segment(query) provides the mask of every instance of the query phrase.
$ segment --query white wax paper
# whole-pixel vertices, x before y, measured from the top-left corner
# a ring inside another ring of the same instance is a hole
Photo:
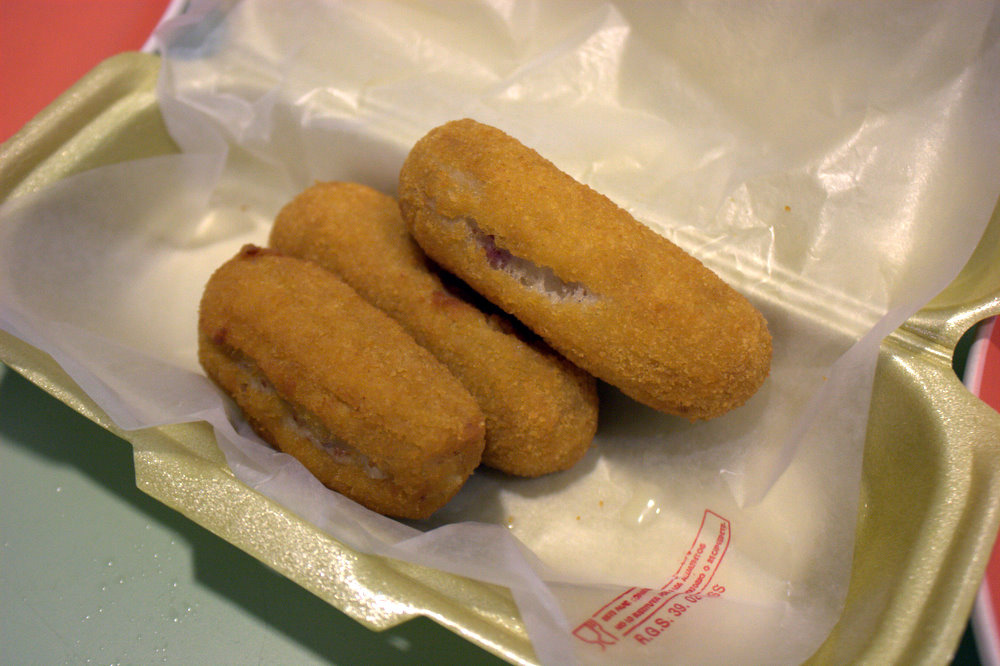
[[[118,424],[128,429],[204,418],[214,424],[220,446],[237,476],[354,548],[428,565],[511,587],[542,662],[796,663],[820,646],[840,613],[850,570],[867,411],[879,341],[954,278],[982,234],[1000,190],[1000,17],[997,3],[972,1],[875,3],[276,2],[239,2],[193,2],[186,13],[162,25],[156,37],[166,50],[158,92],[163,116],[183,154],[94,169],[0,207],[0,326],[51,354]],[[691,423],[655,412],[602,385],[601,423],[594,447],[575,469],[539,479],[515,479],[481,469],[448,506],[427,522],[405,524],[379,516],[322,487],[293,460],[264,446],[201,374],[195,358],[197,303],[209,274],[246,242],[265,243],[272,218],[287,200],[316,180],[355,180],[394,194],[397,172],[411,144],[437,124],[467,116],[506,130],[697,256],[753,301],[767,317],[775,345],[771,378],[747,405],[711,422]],[[645,606],[648,588],[662,591],[663,607]]]

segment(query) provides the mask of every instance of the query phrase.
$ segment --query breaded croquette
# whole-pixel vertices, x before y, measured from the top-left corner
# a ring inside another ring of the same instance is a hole
[[[482,461],[486,465],[511,474],[531,477],[569,468],[583,456],[591,444],[597,426],[597,399],[594,379],[536,339],[530,344],[511,332],[514,323],[501,314],[486,314],[449,291],[406,229],[395,198],[358,183],[327,182],[311,186],[286,205],[277,217],[270,235],[270,246],[284,253],[313,261],[337,274],[367,300],[393,317],[421,344],[447,366],[477,400],[486,418],[486,444]]]
[[[465,118],[434,129],[415,144],[402,167],[399,183],[400,209],[409,229],[428,256],[531,328],[567,358],[637,400],[659,410],[693,419],[714,417],[744,403],[759,388],[769,373],[772,343],[764,318],[749,302],[695,258],[639,222],[607,198],[573,179],[539,154],[498,129]]]
[[[380,513],[401,518],[426,518],[457,492],[480,461],[484,443],[484,419],[478,405],[453,375],[392,319],[360,297],[338,277],[312,263],[248,245],[212,275],[202,297],[199,314],[199,360],[210,378],[235,400],[256,432],[273,446],[296,457],[325,485]]]

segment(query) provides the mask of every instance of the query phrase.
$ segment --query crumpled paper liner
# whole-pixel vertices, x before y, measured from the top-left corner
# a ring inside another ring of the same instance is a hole
[[[765,14],[754,9],[576,5],[568,17],[559,7],[513,4],[506,13],[478,3],[463,6],[461,19],[427,6],[318,4],[285,13],[266,3],[194,3],[189,13],[162,27],[166,54],[157,96],[164,120],[183,152],[85,172],[2,208],[0,326],[49,353],[122,429],[198,420],[211,423],[229,465],[240,479],[351,547],[510,587],[540,660],[599,659],[801,661],[816,649],[837,619],[848,585],[867,410],[879,342],[955,276],[982,232],[998,190],[997,129],[983,120],[996,105],[997,39],[984,4],[982,16],[935,6],[930,14],[869,7],[831,13],[824,4]],[[262,242],[277,207],[315,179],[355,179],[391,192],[398,167],[411,143],[434,124],[465,114],[499,125],[691,251],[752,299],[767,317],[776,341],[773,376],[749,405],[711,423],[687,424],[640,407],[607,386],[602,393],[602,422],[594,450],[574,470],[542,479],[518,480],[483,471],[431,522],[407,525],[375,515],[322,488],[297,464],[261,445],[199,373],[193,357],[196,303],[207,275],[246,241]]]

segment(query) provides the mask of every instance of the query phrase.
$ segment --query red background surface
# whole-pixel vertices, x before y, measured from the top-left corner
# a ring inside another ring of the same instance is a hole
[[[982,381],[980,386],[979,395],[985,402],[1000,411],[1000,318],[994,320],[983,352],[982,371]]]
[[[0,97],[0,141],[5,141],[48,104],[102,60],[120,52],[141,49],[169,4],[169,0],[0,0]]]

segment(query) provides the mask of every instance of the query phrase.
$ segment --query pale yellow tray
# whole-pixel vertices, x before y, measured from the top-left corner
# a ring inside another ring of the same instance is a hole
[[[1000,416],[966,391],[951,370],[951,355],[962,334],[980,319],[1000,312],[1000,217],[997,213],[966,269],[946,291],[882,343],[865,453],[856,549],[848,600],[840,621],[812,661],[816,663],[939,663],[947,661],[961,636],[1000,522]],[[421,614],[431,618],[487,650],[515,663],[535,663],[534,653],[510,593],[502,588],[351,550],[239,482],[229,471],[208,425],[189,424],[126,432],[119,430],[48,355],[0,331],[0,360],[89,418],[135,445],[136,483],[144,491],[287,576],[371,629],[382,630]],[[0,148],[0,200],[26,193],[73,173],[101,165],[176,151],[159,114],[154,89],[160,60],[145,54],[121,54],[101,64]],[[245,527],[250,516],[258,528]]]

